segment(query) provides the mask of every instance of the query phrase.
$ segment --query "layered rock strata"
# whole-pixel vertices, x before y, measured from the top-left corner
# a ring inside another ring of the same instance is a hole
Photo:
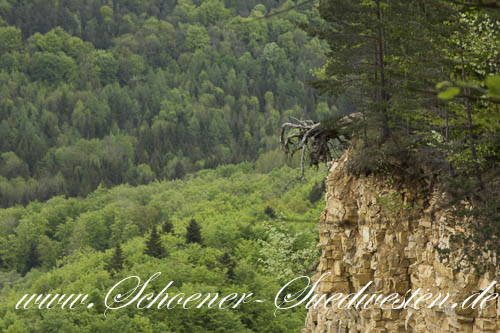
[[[309,308],[303,333],[334,332],[500,332],[500,304],[498,300],[487,303],[489,307],[483,310],[462,309],[460,305],[452,308],[453,303],[459,303],[469,296],[488,287],[496,278],[494,269],[481,274],[474,273],[470,264],[460,259],[460,248],[446,257],[440,249],[448,249],[455,244],[449,240],[454,235],[467,232],[467,220],[457,218],[445,204],[445,195],[432,187],[423,180],[404,181],[396,176],[385,175],[353,176],[345,171],[348,154],[332,164],[327,180],[326,207],[320,218],[319,227],[320,240],[318,246],[322,252],[319,265],[312,281],[317,281],[322,274],[329,272],[328,276],[322,279],[315,291],[319,295],[331,296],[337,293],[355,293],[372,280],[373,282],[365,294],[394,294],[404,295],[410,290],[414,291],[421,287],[422,293],[429,292],[436,295],[449,293],[451,301],[441,307],[436,305],[431,308],[408,309],[394,309],[391,303],[381,306],[370,306],[365,309],[339,309],[333,306]],[[500,287],[494,286],[491,292],[500,292]],[[485,257],[477,260],[493,260]]]

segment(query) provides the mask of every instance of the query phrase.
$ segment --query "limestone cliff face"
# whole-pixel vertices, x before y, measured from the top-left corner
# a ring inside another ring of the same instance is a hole
[[[321,216],[319,225],[320,241],[318,246],[322,251],[320,262],[313,280],[316,281],[324,272],[332,272],[329,276],[323,279],[315,290],[317,294],[354,293],[370,281],[375,281],[366,293],[398,294],[403,295],[410,289],[422,288],[422,294],[428,290],[435,295],[448,293],[458,302],[486,287],[495,280],[495,272],[487,272],[481,275],[473,274],[467,263],[458,259],[460,251],[442,260],[436,248],[449,248],[451,235],[466,232],[467,221],[458,219],[443,206],[445,195],[429,187],[423,180],[410,183],[391,177],[376,175],[356,177],[345,172],[348,154],[333,163],[327,180],[326,207]],[[416,310],[412,309],[393,310],[390,303],[382,309],[378,306],[360,310],[340,310],[335,307],[310,309],[302,333],[333,332],[500,332],[500,303],[493,301],[490,308],[483,310],[462,310],[459,306],[454,308],[448,307]],[[500,292],[500,288],[495,286],[496,292]],[[456,269],[460,263],[463,269]]]

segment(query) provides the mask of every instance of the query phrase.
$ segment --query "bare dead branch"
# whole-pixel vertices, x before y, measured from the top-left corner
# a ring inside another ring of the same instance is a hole
[[[454,4],[466,7],[483,8],[485,8],[500,9],[500,3],[496,1],[492,2],[485,2],[481,0],[477,2],[464,1],[448,0],[448,2],[450,2]]]
[[[343,127],[352,122],[352,118],[348,116],[336,119],[329,119],[322,122],[315,122],[311,120],[304,120],[291,117],[291,122],[282,123],[280,134],[280,143],[286,154],[292,157],[296,152],[301,151],[300,164],[301,171],[299,176],[293,179],[285,185],[286,189],[294,180],[304,180],[306,154],[309,158],[311,166],[318,166],[319,162],[328,163],[332,158],[332,151],[335,152],[339,146],[342,146],[347,143],[348,137],[343,131]],[[308,149],[308,154],[305,153]]]

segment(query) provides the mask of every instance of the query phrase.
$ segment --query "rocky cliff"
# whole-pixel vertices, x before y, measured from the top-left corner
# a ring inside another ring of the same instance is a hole
[[[405,295],[408,290],[422,289],[435,295],[448,293],[458,302],[490,285],[496,278],[493,269],[481,274],[473,273],[470,263],[460,260],[460,248],[446,257],[440,249],[447,249],[454,245],[449,238],[457,234],[467,232],[467,220],[456,218],[444,204],[446,196],[424,180],[404,181],[396,176],[373,175],[356,177],[345,172],[348,154],[332,164],[327,180],[326,207],[320,218],[319,228],[320,238],[318,246],[322,252],[319,265],[313,280],[317,281],[322,274],[330,272],[329,276],[323,278],[315,290],[316,294],[355,293],[369,282],[374,281],[366,293],[398,294]],[[327,309],[321,306],[309,309],[303,333],[332,332],[500,332],[500,302],[492,301],[489,308],[483,310],[461,309],[460,305],[452,309],[451,305],[416,310],[411,308],[396,310],[389,304],[357,310],[340,310],[334,306]],[[497,285],[492,291],[500,292]],[[477,260],[493,260],[485,257]]]

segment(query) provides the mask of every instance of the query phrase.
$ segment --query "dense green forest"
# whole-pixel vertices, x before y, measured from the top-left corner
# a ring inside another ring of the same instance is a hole
[[[109,189],[101,187],[84,199],[55,197],[44,203],[31,203],[25,208],[19,206],[0,210],[0,332],[285,332],[298,331],[304,323],[305,308],[279,311],[274,318],[274,297],[283,284],[294,277],[312,272],[319,257],[316,248],[317,227],[315,223],[325,203],[317,197],[310,202],[309,197],[315,182],[322,181],[325,172],[309,171],[307,183],[295,182],[285,193],[282,186],[298,172],[286,166],[266,174],[258,173],[250,162],[236,166],[221,166],[214,170],[203,170],[182,180],[158,182],[134,187],[123,185]],[[157,272],[164,273],[154,284],[153,291],[158,292],[172,279],[175,283],[168,293],[222,292],[254,292],[264,303],[245,304],[236,310],[202,309],[181,309],[140,311],[133,307],[108,312],[104,317],[103,299],[107,291],[118,281],[133,274],[145,279]],[[96,307],[90,310],[16,310],[15,305],[24,293],[83,293],[89,293]],[[121,260],[116,259],[116,244],[121,248]],[[199,234],[187,226],[198,224]],[[153,227],[157,236],[151,236]]]
[[[100,185],[108,187],[125,183],[144,184],[154,180],[182,178],[187,173],[224,164],[256,160],[267,151],[267,161],[280,160],[277,135],[280,124],[291,116],[320,119],[336,108],[305,82],[312,78],[311,70],[324,64],[324,45],[316,38],[310,38],[298,25],[318,18],[318,12],[310,5],[291,10],[271,20],[259,19],[277,7],[282,9],[294,6],[294,2],[217,0],[203,1],[136,1],[61,1],[1,0],[0,5],[0,204],[5,207],[18,203],[25,204],[33,200],[46,200],[54,195],[85,196]],[[349,109],[349,102],[342,98],[337,101],[341,109]]]
[[[500,255],[500,1],[490,0],[328,0],[308,1],[178,0],[0,0],[0,207],[0,270],[0,332],[297,332],[302,326],[305,313],[300,309],[279,312],[275,319],[272,298],[286,280],[313,271],[317,262],[315,223],[322,208],[324,170],[305,169],[306,181],[294,182],[303,155],[310,164],[321,165],[348,147],[353,148],[348,170],[356,175],[375,173],[422,181],[422,191],[432,191],[437,183],[450,194],[457,214],[471,216],[477,233],[464,236],[442,252],[458,249],[472,260],[485,248]],[[256,292],[269,302],[250,304],[231,311],[179,310],[140,312],[131,308],[103,316],[102,296],[115,282],[134,273],[145,277],[163,271],[162,282],[175,280],[174,291]],[[74,311],[14,310],[17,299],[26,293],[87,292],[99,307]],[[280,133],[285,152],[301,152],[288,160],[280,150]]]
[[[308,173],[308,182],[290,182],[297,174],[297,159],[287,159],[279,149],[279,125],[292,117],[321,119],[336,111],[353,108],[347,98],[323,98],[305,82],[313,77],[311,70],[324,65],[326,44],[302,30],[298,25],[319,19],[318,10],[311,4],[294,8],[294,1],[180,0],[64,1],[0,0],[0,207],[0,261],[0,332],[282,332],[299,330],[303,323],[304,309],[280,312],[274,317],[274,296],[283,283],[297,275],[312,274],[318,259],[315,223],[322,207],[324,170]],[[107,290],[122,278],[136,274],[145,279],[157,271],[163,274],[153,288],[157,292],[169,281],[176,281],[170,292],[252,292],[267,302],[247,304],[235,310],[196,309],[141,312],[132,308],[103,315],[103,298]],[[63,311],[15,310],[17,299],[26,293],[89,293],[96,307],[90,310]],[[277,10],[285,11],[271,20],[263,18]]]

